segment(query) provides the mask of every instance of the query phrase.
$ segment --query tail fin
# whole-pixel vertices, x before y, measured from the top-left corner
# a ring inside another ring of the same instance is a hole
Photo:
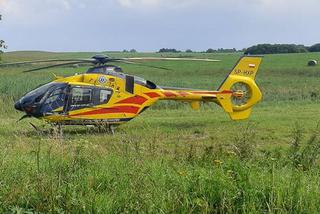
[[[226,78],[217,91],[230,91],[234,92],[228,97],[222,94],[217,97],[220,104],[230,116],[233,120],[237,120],[246,119],[250,116],[252,109],[253,105],[257,104],[262,98],[262,94],[255,81],[256,75],[262,60],[262,56],[243,56],[237,64]]]

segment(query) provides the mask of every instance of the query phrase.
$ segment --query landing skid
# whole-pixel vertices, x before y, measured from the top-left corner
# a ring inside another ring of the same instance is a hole
[[[53,124],[53,126],[51,130],[51,132],[54,138],[62,139],[63,137],[63,129],[61,124]]]
[[[95,127],[97,128],[99,133],[108,133],[114,135],[115,133],[115,131],[119,124],[113,124],[99,123],[95,123],[97,124],[85,125],[87,127]],[[82,125],[78,124],[58,124],[56,123],[51,125],[54,127],[51,129],[51,133],[55,136],[59,136],[62,137],[63,135],[63,127],[66,126],[83,126],[83,123]]]
[[[98,127],[99,133],[105,133],[105,132],[109,133],[113,135],[115,134],[115,130],[117,126],[113,124],[107,124],[103,125],[99,124],[101,125],[96,125],[97,129]]]

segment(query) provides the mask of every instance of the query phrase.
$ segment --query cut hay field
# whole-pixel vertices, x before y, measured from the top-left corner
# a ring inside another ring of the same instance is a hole
[[[189,105],[172,102],[159,103],[129,123],[119,127],[115,135],[98,132],[95,128],[75,127],[66,127],[63,139],[49,132],[50,126],[34,119],[27,119],[17,123],[22,114],[13,109],[14,102],[25,93],[39,85],[53,80],[53,73],[60,75],[69,75],[86,71],[85,67],[76,68],[68,67],[24,74],[20,72],[31,67],[0,68],[0,213],[320,213],[320,66],[308,67],[307,62],[312,59],[320,61],[320,53],[297,54],[269,55],[264,57],[263,63],[257,77],[257,82],[264,95],[263,101],[254,108],[251,118],[245,121],[231,121],[224,111],[213,104],[207,104],[199,111],[193,111]],[[147,64],[168,67],[174,71],[149,69],[132,65],[121,65],[125,72],[149,79],[160,85],[207,89],[216,89],[241,55],[237,54],[218,54],[183,53],[164,55],[219,59],[223,61],[217,63],[197,62],[151,62]],[[3,62],[9,62],[38,59],[81,57],[92,57],[93,53],[12,52],[2,55]],[[136,53],[138,54],[106,53],[111,56],[160,56],[161,54]],[[29,122],[41,127],[41,131],[34,130]]]

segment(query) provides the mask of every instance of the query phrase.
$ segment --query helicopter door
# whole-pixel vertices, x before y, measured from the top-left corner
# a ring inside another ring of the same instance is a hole
[[[97,87],[91,87],[75,86],[70,88],[70,94],[68,99],[68,103],[66,106],[67,111],[71,111],[80,109],[85,108],[93,107],[94,106],[108,103],[113,93],[112,89],[101,88]]]
[[[66,106],[67,111],[71,111],[89,107],[93,106],[93,88],[89,87],[77,86],[75,86],[70,88],[70,93],[69,95],[67,107]]]

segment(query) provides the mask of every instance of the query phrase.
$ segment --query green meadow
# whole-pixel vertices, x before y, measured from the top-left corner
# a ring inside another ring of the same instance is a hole
[[[0,68],[0,213],[320,213],[320,66],[308,67],[307,62],[312,59],[320,61],[320,53],[308,53],[304,54],[266,55],[257,77],[257,82],[264,95],[263,101],[254,107],[252,116],[247,121],[232,121],[222,109],[214,104],[204,104],[199,112],[192,110],[189,104],[172,102],[160,102],[143,113],[135,119],[117,129],[114,136],[92,127],[65,127],[63,137],[58,136],[50,125],[35,119],[27,119],[17,122],[24,115],[13,108],[14,102],[30,90],[54,79],[53,73],[59,75],[68,75],[84,72],[87,68],[64,67],[29,73],[21,73],[32,66],[21,66]],[[143,53],[129,54],[112,52],[107,54],[115,57],[138,56],[166,56],[220,59],[222,62],[145,62],[150,65],[166,67],[172,70],[161,70],[131,65],[119,64],[125,72],[146,78],[162,86],[172,86],[202,89],[216,89],[230,71],[241,55],[237,54],[211,54],[191,53],[169,54]],[[2,62],[12,62],[39,59],[90,57],[96,53],[55,53],[31,52],[13,52],[2,54]],[[31,126],[30,122],[38,127],[37,131]]]

